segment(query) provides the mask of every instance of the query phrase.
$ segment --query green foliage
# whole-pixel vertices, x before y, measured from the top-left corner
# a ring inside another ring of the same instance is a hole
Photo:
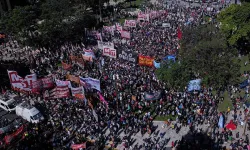
[[[96,23],[94,16],[87,11],[87,6],[86,1],[81,1],[73,0],[75,1],[63,0],[50,0],[43,3],[35,3],[37,4],[22,7],[18,7],[14,9],[1,19],[0,23],[1,27],[1,30],[8,34],[13,35],[20,43],[31,46],[40,47],[51,47],[51,48],[59,46],[67,41],[68,42],[78,42],[83,40],[85,28],[93,27]]]
[[[238,83],[239,69],[240,67],[234,59],[237,54],[237,50],[228,46],[227,41],[224,35],[220,31],[220,30],[213,25],[203,25],[193,28],[185,28],[183,31],[183,38],[181,41],[181,48],[179,52],[178,59],[180,63],[176,63],[164,64],[160,66],[162,67],[156,71],[157,75],[159,79],[167,83],[167,86],[175,89],[180,88],[187,86],[188,81],[193,79],[200,78],[202,79],[202,84],[205,85],[214,87],[216,89],[230,85]]]
[[[242,42],[248,41],[249,44],[250,36],[250,3],[243,2],[241,5],[236,5],[234,4],[224,10],[218,15],[218,19],[221,23],[221,28],[222,30],[226,35],[228,39],[229,44],[232,45],[239,46],[239,43]]]
[[[179,63],[176,63],[171,62],[167,63],[162,63],[161,68],[157,69],[156,72],[157,77],[161,80],[167,83],[167,87],[169,88],[182,89],[187,85],[189,78],[189,73],[187,69],[185,66]]]
[[[211,25],[203,25],[196,28],[189,28],[184,30],[183,37],[184,37],[181,43],[180,58],[182,63],[192,71],[193,77],[203,78],[203,84],[215,87],[215,88],[224,87],[229,84],[234,84],[238,82],[237,77],[239,70],[239,66],[233,60],[237,53],[236,49],[228,47],[226,39],[219,29]]]

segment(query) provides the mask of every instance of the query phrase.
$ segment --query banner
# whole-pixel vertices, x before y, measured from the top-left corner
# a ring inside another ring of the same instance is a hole
[[[136,27],[136,21],[134,20],[125,20],[124,25],[126,27]]]
[[[148,14],[144,14],[140,12],[139,14],[138,12],[138,18],[136,18],[140,21],[149,21],[150,16],[149,18],[150,15]]]
[[[195,91],[199,91],[201,88],[200,83],[201,85],[201,79],[197,79],[195,80],[191,80],[188,85],[188,92]]]
[[[71,89],[72,96],[75,96],[77,94],[83,94],[84,92],[84,90],[82,86],[81,87],[75,88],[71,87],[70,89]]]
[[[116,49],[111,48],[103,46],[103,54],[104,56],[108,56],[112,58],[116,58],[117,56],[116,57],[117,53],[116,55]]]
[[[86,141],[85,143],[79,144],[73,144],[71,145],[71,149],[76,150],[82,149],[86,149]]]
[[[104,42],[98,41],[98,47],[99,49],[103,49],[103,47],[107,47],[115,49],[114,48],[114,44],[111,42]]]
[[[82,53],[82,56],[83,60],[92,62],[93,60],[92,56],[83,55]]]
[[[147,100],[159,100],[160,99],[162,95],[161,96],[161,92],[157,92],[153,93],[145,93],[144,95],[144,99]]]
[[[102,41],[102,37],[101,33],[96,33],[96,39],[100,41]]]
[[[131,37],[130,36],[130,32],[128,31],[123,30],[121,33],[121,37],[123,38],[130,39]]]
[[[38,81],[33,81],[32,86],[32,93],[40,94],[40,93],[42,89],[42,85],[43,87],[42,82],[41,80],[36,80]]]
[[[98,92],[99,97],[100,101],[104,103],[105,104],[107,109],[108,109],[108,103],[104,98],[100,92]]]
[[[83,84],[85,87],[86,88],[90,88],[95,89],[99,91],[101,91],[100,88],[100,80],[91,78],[84,78],[80,77],[80,81],[82,85]]]
[[[138,57],[137,53],[130,51],[131,52],[127,52],[123,50],[122,50],[120,54],[118,54],[118,58],[129,61],[130,62],[136,63],[137,61],[137,57]]]
[[[80,78],[74,75],[68,75],[65,77],[69,80],[78,84],[80,84]]]
[[[138,61],[139,65],[143,66],[147,66],[152,67],[153,65],[154,58],[152,58],[149,56],[145,56],[139,55],[139,63]]]
[[[56,85],[57,87],[61,87],[68,86],[70,89],[72,87],[70,81],[65,81],[57,80],[56,78]]]
[[[49,89],[54,87],[54,82],[52,77],[46,77],[41,79],[42,83],[42,87],[45,89]]]
[[[24,128],[24,125],[22,125],[22,126],[18,128],[15,132],[9,135],[6,135],[4,138],[4,140],[6,144],[10,144],[13,139],[14,138],[19,135],[19,134],[23,132]]]
[[[153,64],[154,62],[154,67],[158,69],[159,67],[160,69],[160,64],[162,63],[157,63],[154,59]]]
[[[72,66],[69,64],[62,62],[62,66],[64,70],[67,70],[71,69]]]
[[[68,86],[60,86],[62,87],[57,87],[52,90],[51,89],[50,98],[66,98],[70,96],[70,94]]]
[[[162,23],[162,27],[169,27],[167,28],[171,27],[170,24],[171,23]]]
[[[89,49],[91,50],[86,50],[85,48],[84,53],[84,55],[87,56],[92,56],[90,57],[95,58],[95,54],[94,54],[93,50]]]
[[[11,84],[13,89],[19,91],[31,91],[32,89],[32,82],[37,81],[37,77],[36,74],[26,75],[24,79],[18,75],[16,71],[8,71],[8,74],[10,81]]]

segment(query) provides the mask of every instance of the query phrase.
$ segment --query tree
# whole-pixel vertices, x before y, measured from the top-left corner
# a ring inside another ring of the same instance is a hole
[[[48,0],[50,1],[43,2],[33,3],[35,4],[22,7],[18,7],[9,12],[0,22],[0,25],[3,25],[1,30],[10,35],[12,35],[20,42],[25,45],[37,47],[51,47],[49,48],[58,47],[66,42],[71,42],[75,43],[83,40],[85,28],[89,28],[96,25],[96,21],[94,17],[91,13],[87,11],[87,6],[84,2],[80,4],[77,0],[73,1],[65,0]]]
[[[159,79],[167,83],[168,86],[174,88],[181,88],[187,85],[188,81],[194,79],[198,78],[202,79],[202,82],[204,85],[211,86],[217,89],[224,87],[228,85],[233,85],[237,83],[238,79],[239,67],[235,61],[235,57],[237,54],[237,50],[227,45],[226,37],[220,31],[220,30],[213,25],[200,25],[200,26],[193,28],[188,27],[183,30],[183,37],[181,41],[181,48],[178,55],[178,63],[163,64],[160,69],[156,71]]]
[[[165,81],[163,82],[167,83],[167,88],[182,89],[187,85],[189,78],[190,80],[190,75],[187,67],[186,69],[184,65],[180,63],[168,62],[163,62],[161,66],[161,68],[157,69],[156,72],[157,77],[162,81]]]
[[[181,42],[181,49],[179,55],[182,64],[188,68],[189,68],[195,78],[202,78],[205,85],[212,86],[216,88],[224,87],[230,84],[236,84],[238,77],[239,67],[235,61],[234,61],[237,54],[237,50],[227,45],[226,39],[223,33],[219,32],[221,31],[213,25],[202,25],[195,28],[186,28],[183,34],[183,38]]]
[[[218,18],[218,19],[221,23],[221,28],[223,32],[226,36],[229,44],[232,45],[240,47],[246,43],[250,44],[250,3],[246,2],[244,2],[240,5],[238,5],[234,4],[219,13]]]

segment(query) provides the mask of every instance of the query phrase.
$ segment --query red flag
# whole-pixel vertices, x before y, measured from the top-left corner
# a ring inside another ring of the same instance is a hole
[[[182,38],[182,32],[180,28],[181,27],[178,27],[177,32],[177,36],[179,40]]]

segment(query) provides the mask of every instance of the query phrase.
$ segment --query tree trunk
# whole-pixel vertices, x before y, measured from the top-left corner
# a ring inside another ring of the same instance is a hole
[[[11,5],[10,0],[6,0],[7,5],[8,9],[9,12],[11,9]]]
[[[0,16],[2,16],[4,12],[2,2],[0,0]]]
[[[100,22],[102,22],[102,17],[101,4],[101,0],[99,0],[99,10],[100,18]]]

